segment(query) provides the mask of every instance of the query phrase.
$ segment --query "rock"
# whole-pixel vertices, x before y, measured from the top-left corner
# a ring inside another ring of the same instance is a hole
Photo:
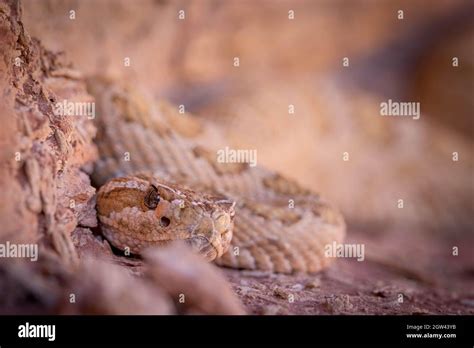
[[[25,242],[38,242],[55,250],[65,263],[75,263],[77,256],[70,235],[78,225],[93,227],[96,223],[93,198],[95,190],[90,184],[89,176],[84,172],[97,157],[97,150],[92,140],[95,134],[95,129],[91,121],[83,117],[59,115],[54,113],[55,104],[64,100],[72,100],[76,102],[91,102],[92,98],[86,91],[85,83],[74,75],[61,74],[69,65],[60,54],[55,54],[44,49],[38,40],[31,39],[26,32],[21,21],[21,4],[15,1],[0,3],[1,59],[1,76],[0,93],[2,97],[2,135],[4,152],[1,157],[2,199],[10,203],[1,207],[0,220],[3,225],[0,234],[0,241]]]

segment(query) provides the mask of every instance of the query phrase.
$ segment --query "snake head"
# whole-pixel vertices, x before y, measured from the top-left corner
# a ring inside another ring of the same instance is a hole
[[[98,215],[103,235],[107,238],[112,245],[121,250],[128,250],[132,253],[140,254],[146,247],[164,245],[179,240],[183,241],[206,259],[210,261],[221,256],[229,247],[232,235],[235,202],[217,194],[208,194],[198,193],[186,187],[145,175],[139,175],[111,179],[100,188],[97,197]]]

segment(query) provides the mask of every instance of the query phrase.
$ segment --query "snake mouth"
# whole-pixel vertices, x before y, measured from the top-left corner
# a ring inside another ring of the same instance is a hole
[[[218,255],[218,251],[216,247],[206,238],[202,236],[197,236],[188,238],[183,241],[192,248],[192,250],[204,256],[205,260],[211,261],[215,259]]]

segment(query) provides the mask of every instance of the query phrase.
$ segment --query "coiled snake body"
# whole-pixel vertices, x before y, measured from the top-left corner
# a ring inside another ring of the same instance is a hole
[[[103,80],[93,80],[89,86],[96,99],[98,133],[96,139],[100,155],[93,177],[96,184],[100,186],[97,197],[98,215],[103,235],[117,248],[138,254],[146,247],[166,244],[176,240],[183,240],[208,260],[227,267],[288,273],[297,272],[317,272],[332,260],[324,256],[324,247],[329,244],[342,242],[345,234],[345,223],[340,213],[325,202],[317,195],[276,173],[258,166],[252,167],[244,163],[217,163],[215,154],[202,146],[210,137],[212,125],[204,125],[191,116],[179,114],[164,106],[160,109],[129,89]]]

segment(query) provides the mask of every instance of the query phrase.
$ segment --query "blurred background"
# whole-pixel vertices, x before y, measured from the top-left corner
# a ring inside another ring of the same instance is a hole
[[[472,229],[473,197],[472,119],[474,83],[474,2],[459,0],[394,0],[312,1],[228,0],[173,1],[159,0],[115,1],[108,0],[54,1],[24,0],[24,22],[31,35],[40,39],[47,49],[66,52],[69,60],[86,75],[108,75],[144,88],[157,100],[165,99],[219,125],[226,136],[226,146],[257,149],[259,163],[282,173],[319,192],[343,211],[348,223],[348,239],[367,243],[366,251],[375,259],[386,259],[414,267],[413,257],[419,258],[416,267],[437,275],[446,276],[446,282],[459,275],[474,279],[474,266],[468,256],[474,245]],[[380,117],[380,103],[389,99],[421,103],[421,119]],[[462,250],[458,259],[452,257],[453,245]],[[458,58],[459,66],[453,66],[453,57]],[[294,114],[289,114],[289,105],[294,105]],[[343,58],[348,58],[349,66],[343,66]],[[403,199],[403,210],[398,207],[399,199]],[[350,156],[348,161],[342,160],[345,152]],[[239,67],[234,66],[235,58],[239,58]],[[459,160],[452,161],[456,151]],[[130,65],[123,64],[128,57]]]

